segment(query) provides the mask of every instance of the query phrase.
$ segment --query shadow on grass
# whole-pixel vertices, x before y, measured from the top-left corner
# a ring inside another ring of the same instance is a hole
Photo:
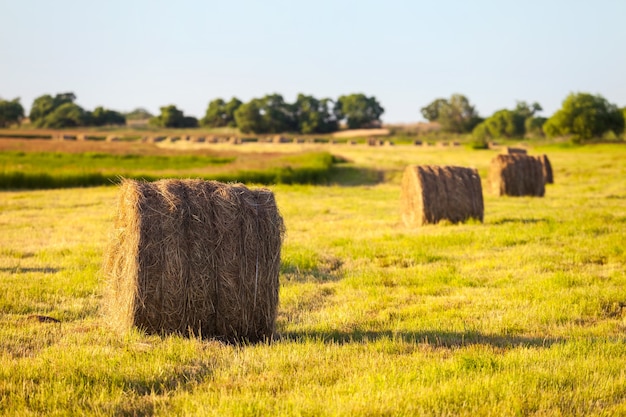
[[[417,343],[430,345],[434,347],[449,348],[456,348],[474,345],[487,345],[499,348],[532,347],[548,347],[564,339],[529,337],[525,336],[484,334],[477,332],[457,332],[435,331],[402,332],[382,331],[364,331],[356,330],[352,332],[331,331],[325,332],[285,332],[281,334],[280,339],[289,341],[300,342],[306,340],[319,340],[329,344],[341,344],[375,342],[379,340],[393,340],[405,343]]]
[[[548,223],[552,220],[545,218],[503,218],[501,219],[497,219],[491,223],[496,225],[511,224],[509,223],[517,224],[529,224]]]
[[[46,273],[50,274],[60,272],[63,268],[47,267],[22,267],[16,266],[18,267],[0,267],[0,272],[7,272],[12,274],[31,273]]]
[[[315,282],[319,283],[330,282],[335,282],[340,280],[344,277],[340,270],[343,263],[341,259],[335,257],[327,256],[320,260],[318,264],[314,267],[302,267],[295,263],[284,261],[281,263],[280,270],[281,279],[291,282],[303,283],[304,282]]]
[[[382,171],[366,168],[361,168],[336,164],[330,170],[330,183],[346,187],[366,185],[374,185],[380,183],[384,180],[384,174]]]

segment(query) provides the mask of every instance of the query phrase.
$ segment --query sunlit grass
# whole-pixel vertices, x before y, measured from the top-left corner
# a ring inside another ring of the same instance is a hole
[[[622,415],[626,413],[626,169],[626,149],[618,146],[546,147],[534,151],[548,154],[555,169],[555,185],[548,185],[545,198],[491,196],[485,181],[485,223],[443,224],[408,230],[401,224],[399,210],[400,191],[397,174],[405,163],[472,164],[485,173],[493,151],[396,149],[388,151],[346,148],[341,151],[355,169],[382,170],[387,182],[355,186],[271,185],[288,229],[282,255],[278,339],[270,344],[239,346],[176,337],[158,338],[135,333],[117,337],[99,314],[103,284],[99,273],[104,245],[110,231],[117,191],[114,187],[1,193],[0,207],[0,415],[430,415]],[[35,315],[57,318],[61,323],[40,323]]]

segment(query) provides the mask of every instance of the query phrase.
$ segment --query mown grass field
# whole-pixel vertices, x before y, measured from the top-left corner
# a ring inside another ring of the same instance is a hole
[[[268,151],[253,153],[234,151],[232,146],[228,149],[218,150],[206,148],[187,150],[176,147],[163,147],[135,142],[123,143],[109,143],[89,141],[71,142],[44,140],[0,139],[0,189],[47,189],[107,185],[118,183],[120,177],[137,179],[154,180],[161,178],[201,178],[229,182],[239,182],[264,184],[325,183],[329,181],[333,158],[327,151],[304,151],[292,154],[285,154]]]
[[[272,343],[238,346],[194,339],[146,336],[137,332],[122,337],[112,333],[100,313],[103,284],[100,272],[102,254],[114,217],[116,186],[26,191],[2,191],[0,197],[0,415],[301,415],[312,416],[493,415],[626,415],[626,147],[618,145],[569,146],[545,145],[530,152],[548,154],[555,172],[555,184],[547,186],[545,198],[491,196],[485,180],[489,164],[496,151],[397,147],[336,146],[323,148],[351,161],[352,170],[339,171],[336,185],[272,185],[287,228],[282,257],[278,339]],[[438,163],[477,167],[484,181],[485,223],[443,224],[407,231],[399,216],[400,172],[406,164]],[[283,145],[267,145],[280,154],[294,151]],[[56,318],[60,323],[39,322],[36,315]],[[249,146],[250,155],[258,152],[262,145]],[[372,172],[379,172],[381,181],[372,183]]]

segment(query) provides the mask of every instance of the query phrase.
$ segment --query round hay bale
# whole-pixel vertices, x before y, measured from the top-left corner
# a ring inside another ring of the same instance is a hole
[[[506,154],[527,154],[527,150],[526,149],[511,147],[506,147]]]
[[[546,185],[547,184],[552,184],[554,183],[552,167],[547,155],[543,154],[543,155],[539,156],[540,161],[541,161],[545,180]]]
[[[495,195],[520,196],[544,196],[545,192],[545,181],[542,161],[537,157],[517,153],[508,155],[505,154],[497,155],[491,162],[489,173],[489,180],[492,191]]]
[[[122,332],[136,327],[152,334],[175,334],[232,341],[255,342],[270,339],[274,333],[278,301],[280,256],[284,226],[272,192],[266,189],[251,190],[240,184],[233,185],[201,180],[161,180],[153,183],[125,180],[121,184],[114,234],[105,255],[104,271],[107,287],[105,310],[110,324]]]
[[[483,221],[484,209],[481,181],[476,169],[452,166],[419,166],[411,165],[405,168],[402,180],[401,199],[401,209],[403,222],[408,227],[421,226],[427,224],[435,224],[442,220],[447,220],[453,223],[462,222],[472,218]]]

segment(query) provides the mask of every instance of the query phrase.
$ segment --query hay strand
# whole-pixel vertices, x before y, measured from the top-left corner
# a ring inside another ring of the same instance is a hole
[[[163,180],[152,183],[124,180],[121,186],[114,234],[105,257],[104,273],[108,284],[105,307],[110,323],[122,332],[136,327],[153,334],[178,334],[235,341],[243,340],[254,342],[271,338],[274,332],[278,300],[278,277],[284,225],[271,191],[263,189],[251,190],[242,185],[228,185],[213,181],[191,180]]]
[[[472,218],[483,221],[484,213],[484,208],[481,181],[476,169],[452,166],[418,166],[412,165],[405,168],[402,181],[401,204],[402,217],[404,224],[408,227],[421,226],[427,224],[435,224],[442,220],[447,220],[453,223],[462,222]]]

